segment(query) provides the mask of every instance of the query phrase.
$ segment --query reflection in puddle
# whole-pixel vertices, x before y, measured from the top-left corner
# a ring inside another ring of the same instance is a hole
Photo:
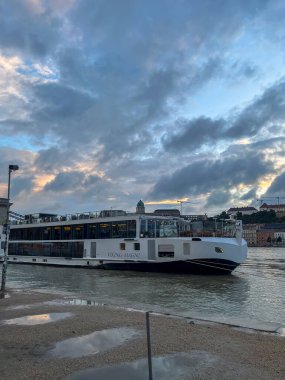
[[[67,313],[53,313],[34,315],[27,316],[6,320],[2,321],[1,324],[10,325],[36,325],[48,323],[57,321],[71,317],[74,313],[65,312]]]
[[[97,331],[88,335],[72,338],[62,341],[57,343],[54,348],[48,351],[47,355],[49,356],[62,358],[67,357],[73,358],[85,356],[94,354],[108,350],[122,344],[127,341],[141,334],[136,330],[128,328],[115,328],[112,329]]]
[[[216,357],[204,351],[192,351],[190,354],[186,353],[181,353],[160,357],[152,358],[153,376],[155,380],[169,379],[174,380],[185,379],[192,375],[197,374],[201,376],[206,369],[215,362],[218,361]],[[94,380],[92,379],[109,380],[125,379],[132,380],[144,380],[148,378],[148,364],[147,359],[142,359],[128,363],[123,363],[115,366],[93,369],[91,368],[77,372],[68,377],[68,380]]]

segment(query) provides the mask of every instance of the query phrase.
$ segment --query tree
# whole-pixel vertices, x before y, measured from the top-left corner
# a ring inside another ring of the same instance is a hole
[[[238,211],[236,215],[236,219],[239,220],[243,220],[243,217],[242,212]]]
[[[218,221],[222,219],[228,219],[231,217],[225,212],[227,211],[223,211],[220,215],[216,215],[215,217],[217,220]]]

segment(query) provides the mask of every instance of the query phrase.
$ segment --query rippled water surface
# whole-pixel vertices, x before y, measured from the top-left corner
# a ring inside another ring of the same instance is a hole
[[[74,268],[50,267],[9,264],[8,269],[8,286],[18,288],[50,289],[60,291],[64,291],[77,294],[79,298],[83,298],[97,302],[168,313],[191,317],[230,321],[231,318],[240,320],[253,319],[261,321],[285,323],[285,248],[250,248],[248,260],[228,276],[204,276],[110,271]]]

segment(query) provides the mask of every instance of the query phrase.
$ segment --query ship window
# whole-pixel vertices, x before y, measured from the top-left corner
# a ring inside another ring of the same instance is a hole
[[[134,220],[130,220],[128,221],[127,222],[127,230],[128,228],[127,238],[135,238],[136,236],[136,221]]]
[[[50,240],[51,238],[51,227],[46,227],[45,229],[44,227],[43,236],[43,240]]]
[[[33,239],[36,240],[41,240],[42,238],[42,228],[33,228]]]
[[[174,257],[174,252],[159,252],[158,255],[158,257]]]
[[[120,250],[125,250],[126,249],[125,244],[126,243],[120,243]]]
[[[225,251],[220,247],[215,247],[215,252],[218,253],[222,253]]]
[[[62,231],[62,239],[68,240],[72,238],[72,233],[71,226],[63,226]]]
[[[117,223],[118,237],[121,238],[127,238],[127,223],[126,221],[122,221]],[[115,237],[114,235],[112,236]],[[113,233],[114,234],[114,230]]]
[[[88,224],[87,227],[87,238],[89,239],[93,239],[98,238],[99,231],[98,224]]]
[[[43,243],[42,242],[36,243],[14,243],[10,242],[9,245],[9,255],[20,256],[35,256],[58,257],[66,257],[73,258],[71,257],[82,258],[83,256],[84,245],[83,242],[65,242]]]
[[[111,223],[101,223],[99,224],[100,234],[100,238],[103,239],[107,239],[111,238]]]
[[[134,250],[140,250],[140,243],[134,243]]]
[[[84,232],[83,225],[74,225],[73,228],[73,239],[83,239],[83,234]]]
[[[61,227],[59,226],[54,226],[56,227],[53,227],[52,231],[53,233],[52,236],[53,234],[52,239],[55,240],[60,240],[61,238]]]

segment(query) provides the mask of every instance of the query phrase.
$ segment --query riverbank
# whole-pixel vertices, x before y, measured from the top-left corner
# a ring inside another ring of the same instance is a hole
[[[99,368],[133,362],[147,357],[147,351],[145,327],[145,313],[100,305],[89,305],[85,302],[56,294],[25,291],[8,291],[9,297],[0,300],[0,367],[1,379],[64,379],[81,370],[89,368]],[[220,324],[203,323],[193,320],[150,314],[152,353],[153,357],[163,357],[177,353],[187,353],[191,364],[188,372],[183,375],[182,379],[283,379],[285,374],[284,354],[285,350],[285,338],[272,334],[265,334],[251,330],[247,331]],[[96,348],[98,352],[90,355],[76,357],[93,344],[90,339],[82,346],[78,345],[72,354],[70,347],[78,337],[86,336],[96,331],[103,331],[104,338]],[[56,343],[71,338],[62,350],[57,353],[54,349]],[[124,341],[116,332],[123,329],[133,332]],[[21,324],[12,324],[11,320],[19,317],[30,316],[24,321],[13,321]],[[111,345],[108,349],[107,338],[109,328],[113,338]],[[63,316],[67,318],[50,322],[55,317]],[[20,323],[30,323],[24,326]],[[40,318],[34,317],[41,314]],[[196,359],[191,362],[191,357]]]

